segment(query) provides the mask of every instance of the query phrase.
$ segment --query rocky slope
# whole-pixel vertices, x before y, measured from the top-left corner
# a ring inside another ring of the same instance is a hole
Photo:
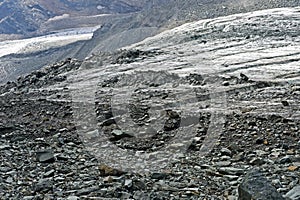
[[[267,199],[281,199],[283,195],[290,199],[299,199],[300,158],[299,123],[299,94],[300,90],[299,73],[299,58],[300,36],[299,31],[300,7],[261,11],[193,22],[165,32],[120,51],[95,55],[83,61],[69,59],[46,67],[0,87],[0,109],[0,156],[2,161],[0,167],[0,199],[208,199],[250,199],[261,193]]]

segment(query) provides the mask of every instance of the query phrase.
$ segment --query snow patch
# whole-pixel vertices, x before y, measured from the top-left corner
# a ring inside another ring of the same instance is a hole
[[[96,27],[82,28],[74,30],[74,29],[60,32],[48,35],[37,37],[27,39],[17,40],[11,40],[0,42],[0,57],[11,54],[20,53],[18,54],[25,53],[30,53],[45,50],[51,48],[57,47],[61,47],[78,41],[82,41],[91,39],[93,35],[93,32],[100,27]]]
[[[105,8],[104,6],[98,5],[97,8],[99,10],[101,10]]]
[[[54,21],[68,18],[71,16],[68,14],[64,14],[62,15],[53,17],[53,18],[48,19],[49,23],[51,21]]]

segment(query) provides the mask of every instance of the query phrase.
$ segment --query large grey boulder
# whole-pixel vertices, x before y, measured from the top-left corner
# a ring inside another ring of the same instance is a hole
[[[246,176],[244,180],[239,186],[238,190],[239,196],[238,200],[284,200],[284,199],[270,183],[261,173],[259,170],[251,170]]]

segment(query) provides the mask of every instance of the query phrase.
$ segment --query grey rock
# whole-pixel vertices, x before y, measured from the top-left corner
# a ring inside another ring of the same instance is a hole
[[[43,175],[46,177],[53,176],[55,171],[53,168],[52,170],[48,171]]]
[[[117,140],[128,137],[133,137],[133,136],[124,132],[120,130],[113,130],[111,133],[116,140]]]
[[[284,199],[271,184],[261,173],[260,171],[256,170],[251,170],[246,176],[242,183],[239,185],[238,190],[239,196],[238,200],[284,200]]]
[[[153,179],[163,179],[167,177],[167,174],[165,173],[153,173],[151,177]]]
[[[55,159],[54,155],[51,150],[41,150],[37,152],[36,151],[37,160],[42,163],[50,163],[55,161]]]
[[[291,163],[292,161],[290,157],[291,156],[286,156],[284,157],[280,159],[279,159],[278,163],[283,164]]]
[[[24,195],[23,200],[30,200],[34,199],[34,196],[25,196]]]
[[[253,165],[261,165],[265,164],[265,161],[261,158],[253,158],[249,163]]]
[[[0,150],[7,150],[11,148],[9,145],[1,145],[0,148]]]
[[[239,176],[225,175],[224,177],[228,179],[230,181],[236,180],[240,177]]]
[[[4,172],[4,173],[9,171],[12,170],[8,167],[0,167],[0,172]]]
[[[148,194],[141,191],[136,191],[134,194],[133,199],[138,200],[150,200],[150,198]]]
[[[42,191],[46,192],[52,189],[53,185],[53,182],[49,179],[41,179],[35,186],[35,190],[36,192],[40,192]]]
[[[218,171],[221,173],[225,174],[234,175],[240,175],[244,174],[244,169],[237,168],[231,167],[221,167]]]
[[[70,196],[66,199],[69,200],[76,200],[81,199],[77,196]]]
[[[229,161],[219,161],[221,162],[216,162],[215,165],[217,167],[227,167],[231,165],[231,162]]]
[[[131,195],[131,194],[124,192],[122,192],[121,195],[120,199],[124,199],[125,200],[130,199]]]
[[[219,151],[223,154],[221,155],[231,156],[232,154],[231,150],[230,150],[226,148],[223,148]]]
[[[12,177],[8,177],[6,180],[6,183],[13,183],[13,178]]]
[[[133,188],[136,190],[143,190],[147,188],[147,187],[144,181],[142,180],[134,180],[133,183]]]
[[[300,198],[300,185],[298,185],[296,186],[284,196],[286,198],[290,200],[299,200]]]
[[[82,195],[86,195],[91,193],[99,189],[98,187],[90,187],[88,188],[84,188],[78,191],[77,191],[76,195],[81,196]]]
[[[125,180],[124,186],[129,188],[132,187],[132,183],[133,183],[131,179],[126,179],[128,180]]]

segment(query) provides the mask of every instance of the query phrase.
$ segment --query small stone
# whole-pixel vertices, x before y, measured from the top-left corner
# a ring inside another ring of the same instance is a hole
[[[230,85],[229,81],[225,81],[221,84],[224,86],[229,86]]]
[[[58,176],[60,177],[56,177],[55,176],[54,181],[58,181],[58,182],[66,180],[65,179],[65,178]]]
[[[224,174],[233,175],[240,175],[244,174],[244,169],[237,168],[231,167],[223,167],[219,169],[219,172]]]
[[[70,196],[66,199],[69,200],[79,200],[80,198],[76,196]]]
[[[263,159],[259,158],[253,158],[249,163],[253,165],[261,165],[265,164],[265,161]]]
[[[153,173],[151,177],[153,179],[163,179],[167,177],[167,174],[165,173]]]
[[[106,177],[103,179],[104,182],[111,183],[113,182],[113,178],[110,176]]]
[[[45,177],[49,177],[54,175],[55,170],[53,169],[49,171],[44,174]]]
[[[246,81],[250,80],[249,79],[245,74],[241,73],[240,74],[241,80]]]
[[[150,199],[149,195],[145,192],[140,191],[136,191],[133,196],[133,199],[137,199],[150,200]]]
[[[223,148],[219,151],[223,154],[221,155],[231,156],[232,154],[231,150],[230,150],[226,148]]]
[[[147,187],[145,183],[141,180],[134,180],[133,182],[133,186],[134,190],[145,190]]]
[[[281,102],[284,107],[285,105],[285,107],[289,106],[289,102],[285,100],[282,100]]]
[[[290,171],[295,171],[299,168],[296,166],[289,166],[288,169]]]
[[[284,157],[280,159],[279,159],[278,163],[283,164],[291,163],[292,161],[290,157],[291,156],[286,156]]]
[[[55,159],[54,155],[51,150],[43,150],[36,152],[37,158],[38,161],[42,163],[50,163],[55,161]]]
[[[225,175],[223,176],[229,180],[229,181],[233,181],[238,179],[240,177],[238,176],[229,175]]]
[[[12,177],[8,177],[6,180],[6,183],[13,183],[13,178]]]
[[[110,133],[115,137],[113,138],[117,140],[128,137],[132,137],[132,136],[120,130],[114,130]]]
[[[263,138],[259,138],[256,140],[256,144],[264,144],[264,140],[265,141]]]
[[[99,190],[99,187],[91,187],[87,188],[84,188],[80,190],[77,191],[76,195],[80,196],[90,194],[95,191]]]
[[[131,199],[130,196],[131,198],[131,194],[124,192],[121,193],[121,198],[119,199]]]
[[[0,172],[4,172],[5,173],[10,171],[12,169],[8,167],[0,167]]]
[[[99,168],[101,175],[102,176],[119,176],[124,174],[126,172],[120,171],[122,170],[115,169],[105,165],[100,165]]]
[[[25,196],[24,195],[23,200],[30,200],[34,199],[34,196]]]
[[[125,187],[130,188],[132,187],[132,183],[133,183],[131,179],[126,179],[124,185]]]
[[[227,167],[231,165],[231,162],[229,161],[219,161],[221,162],[216,162],[215,165],[217,167]]]
[[[238,185],[238,181],[232,181],[228,183],[232,186],[237,186]]]
[[[1,145],[0,148],[0,150],[9,150],[11,147],[8,145]]]
[[[100,126],[110,126],[115,123],[115,120],[113,119],[108,119],[106,120],[101,123],[100,122]]]

